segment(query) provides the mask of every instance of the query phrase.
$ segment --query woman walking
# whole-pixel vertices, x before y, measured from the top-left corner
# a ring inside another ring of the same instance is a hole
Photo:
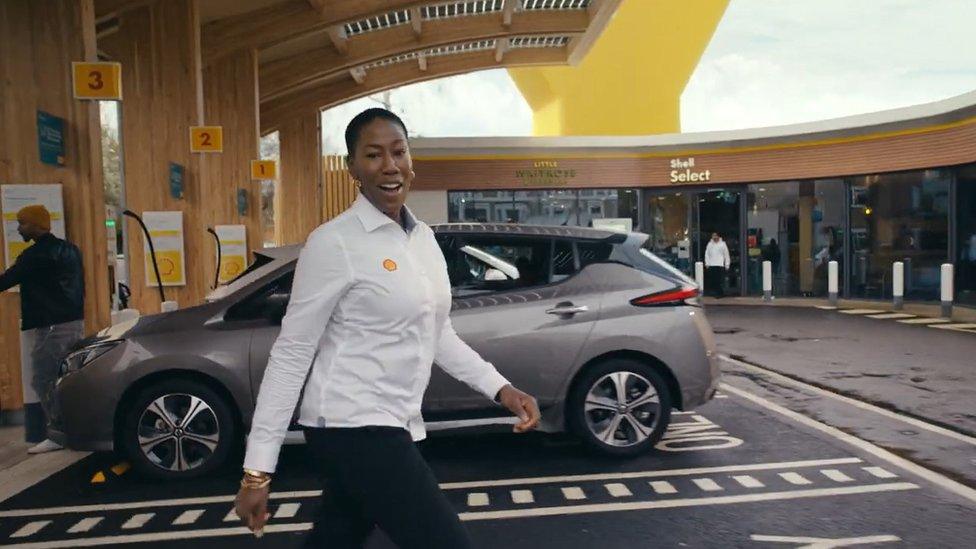
[[[458,379],[504,406],[521,419],[514,430],[521,433],[535,428],[541,416],[534,398],[514,387],[455,334],[450,320],[451,294],[445,261],[429,226],[416,219],[404,203],[414,176],[405,125],[394,113],[374,107],[357,115],[345,129],[349,171],[359,185],[360,195],[348,210],[311,233],[299,257],[288,308],[261,384],[244,461],[244,474],[236,504],[237,513],[252,531],[259,533],[267,520],[267,499],[280,448],[304,384],[300,415],[313,466],[323,482],[322,508],[306,543],[307,547],[360,548],[375,526],[403,549],[470,548],[470,538],[414,443],[426,437],[420,407],[433,362]]]

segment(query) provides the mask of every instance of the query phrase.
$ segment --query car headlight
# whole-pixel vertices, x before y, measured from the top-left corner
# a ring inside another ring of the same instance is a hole
[[[97,358],[120,344],[124,340],[113,340],[115,341],[104,342],[93,344],[82,348],[69,354],[61,361],[60,368],[60,375],[63,376],[79,370]]]

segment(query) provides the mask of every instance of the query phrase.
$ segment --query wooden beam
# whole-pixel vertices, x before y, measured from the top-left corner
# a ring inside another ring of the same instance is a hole
[[[413,30],[415,35],[419,38],[422,33],[422,17],[420,7],[415,7],[410,9],[410,18]]]
[[[328,4],[327,0],[307,0],[307,1],[311,8],[319,13],[324,15],[328,8]]]
[[[348,71],[356,83],[360,85],[364,84],[366,79],[366,70],[362,67],[356,67]]]
[[[352,79],[331,82],[311,87],[261,105],[262,133],[274,131],[282,122],[313,109],[323,109],[388,89],[447,76],[500,67],[546,66],[565,64],[567,52],[564,48],[526,48],[509,51],[502,63],[495,62],[493,50],[428,58],[428,70],[422,73],[414,63],[405,62],[372,69],[364,84],[358,84]]]
[[[308,0],[290,0],[284,3],[272,5],[246,13],[210,22],[202,26],[203,60],[206,65],[238,49],[263,49],[278,43],[298,38],[311,33],[320,32],[332,26],[362,19],[374,15],[407,9],[428,4],[431,0],[328,0],[326,12],[319,12],[311,7]]]
[[[344,26],[340,25],[336,25],[328,28],[328,35],[336,51],[342,55],[346,55],[348,52],[348,40]]]
[[[510,44],[510,39],[506,37],[507,38],[500,38],[496,40],[495,55],[495,59],[498,63],[502,62],[505,53],[509,50]]]
[[[572,41],[569,45],[569,64],[575,66],[583,59],[595,43],[606,27],[623,0],[592,0],[587,9],[587,13],[589,20],[587,31],[577,40]]]
[[[263,101],[269,100],[302,86],[307,85],[357,66],[402,54],[455,43],[489,39],[502,39],[523,34],[576,35],[586,31],[589,18],[584,10],[534,11],[521,14],[510,27],[504,27],[499,14],[472,16],[455,19],[430,20],[425,22],[423,35],[418,39],[407,24],[377,32],[348,38],[348,54],[342,57],[330,47],[322,47],[263,64],[261,68],[260,85]]]
[[[94,0],[96,23],[100,23],[109,19],[116,17],[122,13],[147,6],[155,2],[157,0]]]
[[[503,10],[503,25],[507,27],[512,24],[513,15],[515,11],[521,0],[505,0]]]

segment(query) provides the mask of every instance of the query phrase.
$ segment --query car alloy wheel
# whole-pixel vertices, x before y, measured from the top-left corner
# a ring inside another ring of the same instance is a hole
[[[138,422],[138,439],[140,448],[146,459],[158,467],[172,471],[186,471],[196,468],[211,458],[219,443],[221,434],[219,422],[215,412],[207,402],[191,394],[171,393],[159,397],[151,402],[143,411]]]
[[[649,438],[656,426],[659,416],[659,400],[657,391],[647,379],[633,372],[619,371],[603,376],[592,385],[587,393],[584,410],[587,427],[596,438],[608,445],[626,447],[642,443]]]

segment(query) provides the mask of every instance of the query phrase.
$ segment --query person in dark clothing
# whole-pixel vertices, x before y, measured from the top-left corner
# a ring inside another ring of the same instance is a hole
[[[25,412],[25,437],[27,442],[38,443],[27,451],[31,453],[41,453],[61,449],[60,445],[46,437],[47,423],[52,413],[54,404],[49,397],[57,378],[60,361],[71,345],[83,336],[84,288],[83,270],[80,251],[76,246],[52,234],[50,214],[44,206],[32,205],[23,208],[17,213],[18,231],[25,242],[34,242],[18,256],[14,265],[0,274],[0,292],[19,285],[21,297],[21,347]]]

